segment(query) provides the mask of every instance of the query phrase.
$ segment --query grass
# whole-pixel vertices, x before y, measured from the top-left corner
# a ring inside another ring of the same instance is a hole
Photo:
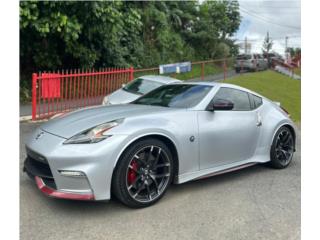
[[[192,70],[193,71],[184,73],[176,74],[175,77],[180,80],[186,80],[194,78],[198,78],[201,77],[201,64],[197,64],[192,66]],[[209,63],[208,63],[204,65],[204,76],[217,74],[223,72],[223,67],[221,67],[215,64]]]
[[[301,81],[292,79],[286,76],[276,72],[269,70],[267,71],[245,74],[228,79],[224,82],[233,84],[241,86],[247,88],[260,94],[274,101],[280,102],[283,107],[289,112],[293,121],[297,122],[301,122]]]

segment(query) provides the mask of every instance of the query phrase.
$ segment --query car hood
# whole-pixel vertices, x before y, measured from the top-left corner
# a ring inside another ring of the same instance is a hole
[[[141,95],[136,94],[132,93],[126,91],[121,88],[120,88],[108,96],[109,105],[110,104],[123,104],[131,102],[140,97]]]
[[[170,111],[174,111],[174,109],[170,108],[156,106],[152,106],[131,104],[125,104],[123,105],[114,105],[93,107],[75,111],[56,118],[49,121],[41,126],[41,129],[52,134],[65,138],[69,138],[83,131],[87,130],[100,124],[119,119],[142,115],[144,115],[162,112]]]

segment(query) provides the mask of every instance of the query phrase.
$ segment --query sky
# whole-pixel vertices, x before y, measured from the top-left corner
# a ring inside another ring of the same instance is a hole
[[[240,8],[240,12],[242,19],[240,27],[235,36],[239,43],[244,42],[245,36],[252,45],[251,53],[261,53],[262,45],[265,37],[268,31],[274,43],[272,49],[282,55],[284,55],[285,47],[285,37],[288,36],[288,47],[301,47],[301,5],[300,0],[239,0]]]

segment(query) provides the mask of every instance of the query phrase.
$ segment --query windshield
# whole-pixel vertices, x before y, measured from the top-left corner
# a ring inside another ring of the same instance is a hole
[[[138,78],[130,82],[125,86],[124,85],[123,90],[137,94],[143,95],[158,87],[162,85],[161,83],[141,78]]]
[[[250,60],[251,59],[251,55],[247,54],[241,54],[243,55],[238,55],[236,59],[239,60]]]
[[[212,88],[212,86],[201,85],[183,84],[174,84],[170,85],[165,85],[156,89],[132,102],[134,104],[151,105],[167,107],[178,108],[189,108],[194,106],[198,104],[207,94]]]

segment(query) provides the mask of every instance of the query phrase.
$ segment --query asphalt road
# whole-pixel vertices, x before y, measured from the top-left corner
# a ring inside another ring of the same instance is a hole
[[[20,239],[27,239],[117,239],[234,239],[253,240],[257,239],[288,240],[300,239],[300,209],[301,197],[300,193],[301,181],[300,132],[298,137],[297,148],[293,161],[289,167],[283,170],[276,170],[260,165],[254,166],[246,169],[180,185],[172,185],[164,197],[155,205],[151,207],[137,210],[129,209],[116,201],[102,202],[89,202],[71,201],[48,198],[38,191],[35,185],[22,171],[22,166],[25,155],[24,144],[27,134],[35,128],[37,124],[25,123],[20,123]]]

